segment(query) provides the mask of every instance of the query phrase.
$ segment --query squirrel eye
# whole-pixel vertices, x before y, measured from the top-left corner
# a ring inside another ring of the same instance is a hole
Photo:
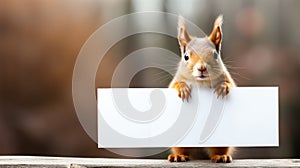
[[[214,56],[214,59],[218,59],[219,53],[218,55],[217,51],[214,50],[214,54],[213,52]]]
[[[185,61],[188,61],[189,59],[189,58],[188,54],[185,54],[184,57]]]

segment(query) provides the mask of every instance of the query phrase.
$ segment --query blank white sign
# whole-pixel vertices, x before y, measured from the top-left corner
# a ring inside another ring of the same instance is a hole
[[[159,88],[102,88],[97,90],[98,100],[98,148],[128,148],[151,147],[172,147],[176,146],[185,147],[212,147],[231,146],[240,147],[279,146],[278,113],[278,87],[237,87],[231,89],[229,94],[223,98],[218,97],[211,89],[203,89],[192,86],[192,95],[188,102],[180,100],[175,89]]]

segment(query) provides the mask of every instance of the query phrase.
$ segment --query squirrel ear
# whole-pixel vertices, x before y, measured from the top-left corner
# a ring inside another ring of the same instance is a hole
[[[220,14],[216,20],[215,20],[213,29],[209,37],[208,37],[215,45],[217,51],[220,52],[221,46],[222,36],[223,36],[222,32],[223,16],[221,15]]]
[[[178,39],[180,47],[182,53],[185,53],[187,44],[191,41],[191,37],[188,32],[187,30],[185,21],[183,17],[181,16],[179,16],[178,25]]]

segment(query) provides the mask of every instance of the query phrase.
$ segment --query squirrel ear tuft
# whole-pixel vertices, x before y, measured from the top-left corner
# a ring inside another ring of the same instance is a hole
[[[216,20],[215,20],[213,29],[209,37],[209,38],[215,45],[217,51],[220,52],[222,39],[223,34],[222,33],[223,16],[221,15],[220,14]]]
[[[179,16],[178,25],[178,39],[180,47],[182,53],[185,53],[187,44],[191,41],[191,37],[188,32],[187,29],[185,21],[183,17],[181,16]]]

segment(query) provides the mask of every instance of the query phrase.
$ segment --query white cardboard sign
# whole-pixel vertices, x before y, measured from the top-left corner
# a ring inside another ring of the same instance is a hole
[[[98,89],[98,148],[128,148],[151,147],[172,147],[176,146],[185,147],[209,147],[228,146],[243,147],[266,146],[279,146],[278,95],[278,87],[240,87],[232,88],[229,94],[222,99],[217,97],[211,89],[201,89],[196,87],[192,89],[191,98],[189,102],[183,101],[178,97],[176,89],[158,88],[112,88]]]

